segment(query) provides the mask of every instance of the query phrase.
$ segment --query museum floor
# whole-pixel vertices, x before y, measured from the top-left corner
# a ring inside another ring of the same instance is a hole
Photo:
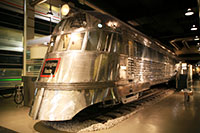
[[[97,131],[94,133],[154,133],[200,133],[200,81],[195,81],[193,86],[194,90],[193,94],[190,98],[190,102],[185,102],[183,95],[177,92],[171,95],[158,103],[151,106],[146,107],[142,110],[133,115],[128,119],[121,122],[115,126],[111,128],[106,130]],[[1,96],[0,101],[0,132],[5,133],[19,132],[22,133],[33,133],[38,132],[47,133],[62,132],[46,126],[39,121],[32,120],[28,115],[29,107],[19,106],[16,105],[13,100],[13,97],[4,100]]]

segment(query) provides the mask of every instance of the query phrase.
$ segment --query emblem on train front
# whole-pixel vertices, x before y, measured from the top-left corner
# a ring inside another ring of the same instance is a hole
[[[55,73],[57,72],[60,62],[60,58],[48,58],[50,59],[46,59],[43,66],[40,77],[55,77]]]

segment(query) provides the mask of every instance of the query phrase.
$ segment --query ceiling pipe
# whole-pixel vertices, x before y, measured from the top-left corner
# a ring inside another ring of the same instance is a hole
[[[41,4],[47,1],[48,0],[31,0],[29,4],[32,6],[34,6],[40,4]]]
[[[112,15],[108,13],[99,8],[93,4],[89,2],[86,0],[79,0],[79,3],[83,4],[81,5],[86,5],[94,9],[99,12],[100,12],[104,14],[110,15]]]
[[[179,50],[181,49],[177,46],[176,41],[177,40],[172,40],[171,42],[170,40],[170,44],[177,50]]]
[[[190,47],[187,42],[188,41],[184,40],[182,42],[184,46],[188,48],[189,50]]]
[[[185,38],[181,38],[175,39],[170,41],[170,44],[175,47],[176,50],[180,50],[181,49],[176,43],[176,42],[181,41],[185,47],[186,45],[187,48],[191,48],[190,47],[187,42],[189,41],[193,41],[194,39],[194,37],[189,37]]]

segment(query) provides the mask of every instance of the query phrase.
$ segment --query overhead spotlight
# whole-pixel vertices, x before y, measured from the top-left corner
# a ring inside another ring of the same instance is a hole
[[[185,12],[185,16],[190,16],[194,14],[194,13],[191,8],[188,8],[186,14]]]
[[[198,36],[195,36],[194,40],[196,41],[200,40]]]
[[[191,29],[193,31],[197,30],[197,28],[194,24]]]

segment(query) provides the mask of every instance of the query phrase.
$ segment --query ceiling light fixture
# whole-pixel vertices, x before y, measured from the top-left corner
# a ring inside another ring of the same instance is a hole
[[[47,15],[48,17],[52,17],[53,16],[52,7],[50,1],[49,2],[49,6],[50,4],[49,11],[48,10]]]
[[[185,16],[190,16],[194,14],[194,13],[191,8],[188,8],[186,14],[185,12]]]
[[[200,43],[197,43],[196,47],[199,48],[200,48]]]
[[[197,28],[194,24],[191,29],[193,31],[197,30]]]
[[[47,11],[47,16],[50,17],[54,16],[53,15],[51,8],[51,4],[48,12]]]
[[[195,36],[194,40],[196,41],[200,40],[198,36]]]

